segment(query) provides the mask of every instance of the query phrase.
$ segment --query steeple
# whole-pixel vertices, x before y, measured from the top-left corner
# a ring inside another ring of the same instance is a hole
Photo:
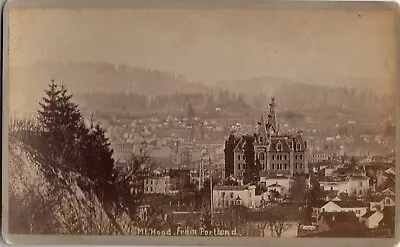
[[[267,124],[269,132],[271,128],[276,134],[279,131],[278,126],[276,120],[276,116],[275,109],[276,105],[275,101],[275,97],[272,97],[271,100],[271,104],[270,102],[269,106],[268,123]]]

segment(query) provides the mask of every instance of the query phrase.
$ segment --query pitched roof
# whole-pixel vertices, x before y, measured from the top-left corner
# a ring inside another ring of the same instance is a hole
[[[325,221],[331,228],[333,224],[338,223],[358,223],[359,221],[357,217],[354,212],[322,212],[320,216],[320,220],[322,217],[324,221]]]
[[[370,201],[373,202],[379,202],[383,200],[385,197],[386,199],[386,195],[375,195],[377,196],[373,196]]]
[[[311,206],[316,208],[320,208],[328,203],[328,201],[321,200],[317,200],[313,202],[312,201]]]
[[[274,184],[272,184],[266,187],[283,187],[283,186],[276,183]]]
[[[371,211],[367,212],[363,215],[361,216],[364,218],[368,218],[372,216],[374,214],[378,212],[376,211]]]
[[[270,152],[278,152],[278,145],[281,144],[281,147],[280,152],[290,152],[290,150],[291,150],[288,142],[285,138],[273,137],[272,136],[271,141]]]
[[[248,188],[247,186],[236,186],[222,185],[218,185],[213,188],[213,190],[222,190],[233,191],[237,191],[244,190]]]
[[[235,152],[242,151],[244,147],[245,141],[243,135],[238,141],[234,149]]]
[[[341,201],[331,201],[340,207],[343,208],[351,208],[366,207],[365,203],[361,201],[357,200],[345,200]]]

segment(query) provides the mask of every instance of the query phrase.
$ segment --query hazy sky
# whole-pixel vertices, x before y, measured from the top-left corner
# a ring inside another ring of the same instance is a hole
[[[198,10],[168,9],[149,10],[143,9],[37,9],[19,10],[10,12],[10,65],[28,64],[38,61],[105,61],[173,71],[187,75],[189,80],[211,81],[244,79],[261,76],[279,76],[317,83],[328,78],[371,78],[385,87],[393,77],[395,68],[394,61],[395,42],[394,33],[394,13],[380,11],[343,11],[333,10],[315,11],[235,9],[229,10],[216,9],[212,10],[196,9]]]

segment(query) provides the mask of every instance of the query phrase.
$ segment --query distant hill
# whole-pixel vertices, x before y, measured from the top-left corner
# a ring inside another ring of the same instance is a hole
[[[13,67],[10,74],[11,82],[11,98],[16,98],[23,95],[26,97],[15,104],[18,111],[31,109],[37,106],[38,102],[43,95],[43,91],[53,78],[59,83],[65,84],[72,93],[114,92],[121,92],[142,94],[150,96],[178,93],[208,92],[210,90],[206,86],[196,83],[188,82],[184,76],[169,72],[141,68],[139,67],[130,67],[125,65],[115,66],[111,64],[98,62],[92,63],[72,63],[66,64],[45,62],[47,63],[38,63],[28,66]]]
[[[245,80],[223,81],[217,82],[213,87],[218,90],[226,90],[237,93],[248,94],[254,95],[255,94],[261,93],[274,94],[276,90],[277,90],[284,85],[292,84],[297,82],[287,78],[277,77],[256,77]]]

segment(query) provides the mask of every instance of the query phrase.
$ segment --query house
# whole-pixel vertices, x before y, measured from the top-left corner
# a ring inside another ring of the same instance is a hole
[[[367,212],[367,206],[362,201],[356,200],[339,200],[331,201],[333,200],[329,201],[317,201],[312,204],[312,218],[317,219],[318,219],[321,214],[321,213],[330,212],[354,212],[357,217],[359,217],[363,215]]]
[[[250,208],[256,208],[262,206],[266,202],[274,199],[275,193],[271,191],[265,191],[261,189],[255,188],[257,187],[253,185],[249,186],[238,185],[240,186],[220,185],[213,187],[213,204],[215,208],[219,208],[228,207],[234,205],[239,205]]]
[[[385,189],[380,192],[382,194],[386,195],[390,195],[395,196],[395,188],[393,187],[389,187]]]
[[[317,232],[306,235],[304,236],[309,237],[368,237],[368,228],[362,223],[360,223],[358,217],[352,212],[324,212],[318,218],[317,222],[318,228]]]
[[[327,178],[324,180],[319,181],[320,186],[324,191],[329,190],[334,191],[332,190],[337,190],[339,194],[341,193],[345,193],[349,195],[350,196],[365,196],[367,193],[369,189],[369,177],[365,176],[339,176],[337,177]]]
[[[170,177],[168,176],[151,176],[153,177],[148,177],[144,179],[144,193],[147,194],[169,194],[171,185],[170,184]]]
[[[286,176],[278,175],[280,176],[268,176],[265,172],[261,172],[260,175],[260,186],[263,188],[267,188],[268,186],[275,185],[280,185],[282,190],[282,193],[285,194],[289,193],[291,186],[292,180],[290,177]]]
[[[287,191],[283,186],[278,184],[277,182],[276,184],[272,184],[266,187],[267,191],[273,191],[278,193],[279,195],[284,196],[285,196]]]
[[[386,206],[395,206],[395,196],[391,195],[387,195],[381,194],[383,195],[374,196],[370,201],[370,210],[376,211],[375,210],[379,211],[383,210]]]
[[[320,232],[329,231],[336,227],[342,226],[346,224],[356,224],[360,223],[358,218],[354,212],[324,212],[319,215],[317,222],[318,230]]]
[[[378,211],[369,211],[361,217],[361,222],[362,222],[369,228],[376,228],[379,226],[379,222],[383,219],[384,214]]]

